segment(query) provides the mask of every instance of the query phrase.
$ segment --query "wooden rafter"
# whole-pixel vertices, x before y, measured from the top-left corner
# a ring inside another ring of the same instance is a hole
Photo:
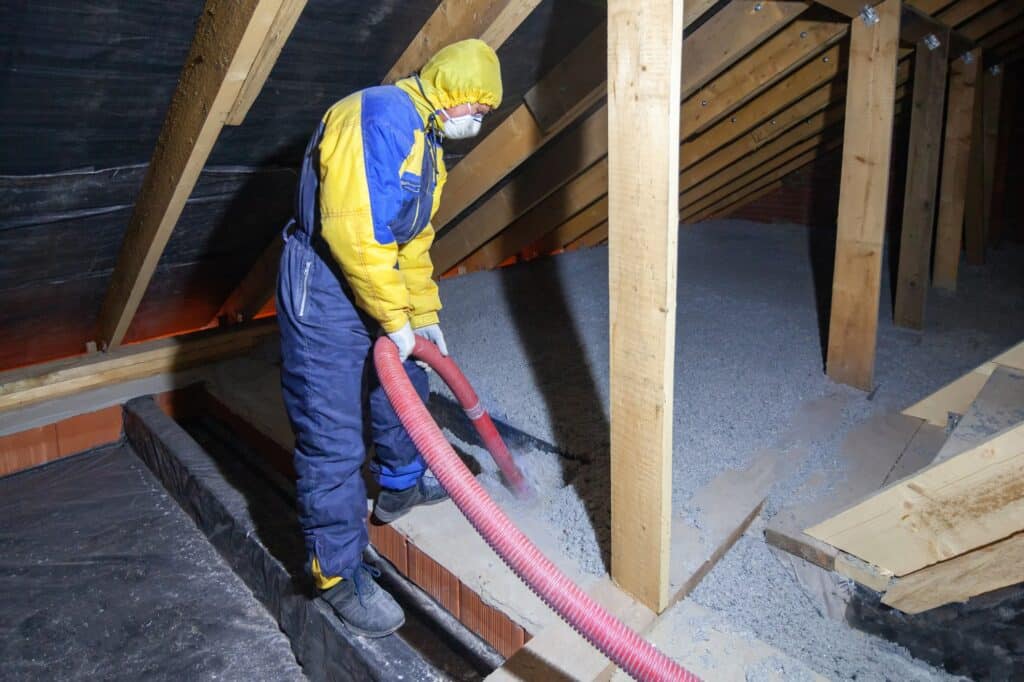
[[[99,316],[98,330],[101,343],[106,348],[116,347],[123,340],[178,219],[221,130],[229,118],[240,121],[265,79],[286,35],[285,24],[290,28],[303,3],[288,3],[288,16],[277,22],[285,0],[207,0],[156,147],[134,208]]]
[[[940,0],[917,0],[913,5],[922,11],[931,12],[938,10],[937,18],[947,25],[964,25],[977,15],[983,12],[998,0],[962,0],[958,3],[951,4]],[[725,211],[733,212],[753,200],[755,191],[761,197],[760,191],[752,187],[738,193],[731,201],[720,203],[687,219],[695,221],[702,220],[715,216],[723,215]],[[975,41],[978,37],[974,30],[969,27],[963,35],[964,40]],[[900,58],[905,58],[909,51],[903,51]],[[955,48],[955,43],[951,43],[951,50]],[[952,51],[949,57],[955,57]]]
[[[385,82],[416,70],[439,48],[456,40],[484,36],[492,48],[498,49],[529,13],[525,10],[537,6],[535,0],[510,0],[500,3],[492,3],[485,0],[444,0],[386,76]],[[475,182],[477,174],[473,173],[478,161],[515,146],[525,146],[526,157],[537,148],[530,142],[538,133],[529,130],[529,123],[538,128],[525,104],[519,107],[469,155],[449,175],[444,195],[472,196],[472,192],[460,190],[466,183]],[[249,319],[262,309],[273,293],[281,247],[280,240],[274,238],[222,306],[219,314],[234,322]],[[583,63],[581,55],[569,55],[575,83],[571,88],[585,87],[587,66],[592,60]],[[435,220],[435,228],[444,224]],[[490,172],[484,167],[482,173]],[[491,168],[498,164],[487,164]]]
[[[606,109],[602,107],[589,115],[584,123],[555,143],[561,149],[547,149],[541,153],[555,160],[558,170],[549,161],[535,164],[537,170],[517,177],[439,238],[432,254],[437,273],[443,273],[481,246],[530,209],[549,197],[566,178],[575,176],[606,155],[607,135],[601,132],[606,124]],[[682,57],[690,65],[681,77],[683,93],[692,92],[736,61],[748,47],[746,40],[758,42],[806,7],[805,2],[755,3],[740,0],[729,5],[710,19],[683,42]],[[740,38],[723,50],[723,34],[729,31]],[[450,179],[442,205],[442,212],[448,204],[452,183]],[[491,185],[479,182],[474,185],[481,194]],[[452,216],[439,213],[438,225]],[[452,176],[469,161],[468,156],[456,168]],[[592,52],[585,57],[593,64]],[[761,4],[762,9],[754,11],[755,4]],[[489,144],[490,135],[480,146]],[[603,95],[604,83],[602,79],[600,89]],[[460,206],[470,203],[462,199]]]
[[[764,59],[773,59],[775,64],[806,61],[822,43],[830,44],[840,38],[846,28],[841,24],[828,24],[823,27],[811,21],[793,20],[801,6],[779,7],[777,15],[752,12],[746,4],[746,19],[756,30],[744,31],[742,22],[734,21],[730,14],[728,24],[736,34],[748,36],[749,43],[733,48],[748,55],[727,70],[723,62],[702,63],[689,57],[690,45],[698,46],[693,53],[701,55],[702,45],[721,41],[721,28],[709,21],[683,42],[683,59],[689,65],[683,75],[683,91],[692,93],[681,106],[681,120],[689,120],[693,128],[720,121],[734,103],[746,101],[775,81],[772,72],[759,64]],[[531,217],[525,212],[539,202],[523,207],[512,216],[497,215],[487,201],[464,219],[463,240],[447,248],[443,237],[439,242],[434,261],[441,272],[456,264],[496,235],[508,232],[513,234],[529,223],[532,233],[510,238],[500,254],[492,247],[487,261],[493,265],[500,262],[606,193],[606,186],[594,180],[603,170],[605,150],[598,139],[592,145],[583,147],[578,142],[566,141],[568,148],[584,149],[586,154],[580,157],[573,173],[562,175],[561,182],[579,175],[563,189],[548,179],[544,164],[537,164],[538,170],[523,173],[490,200],[497,202],[501,192],[513,197],[532,191],[542,191],[542,197],[550,197],[557,210],[542,218]],[[788,24],[784,31],[766,40],[765,36]],[[744,84],[753,82],[756,89],[753,94],[744,89]],[[710,122],[702,110],[708,107],[714,110]],[[574,196],[571,202],[559,201],[556,196]]]
[[[437,8],[385,76],[382,83],[390,84],[415,72],[437,51],[448,44],[471,37],[477,37],[493,47],[501,46],[528,15],[536,8],[540,0],[501,0],[494,2],[481,2],[477,0],[444,0]]]

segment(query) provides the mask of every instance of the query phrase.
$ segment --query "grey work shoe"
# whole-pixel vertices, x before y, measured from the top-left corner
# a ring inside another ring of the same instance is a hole
[[[356,634],[372,638],[380,638],[391,634],[400,628],[405,622],[403,610],[389,593],[376,584],[374,579],[380,575],[379,570],[362,563],[355,571],[351,579],[344,579],[338,584],[322,593],[322,598],[330,605],[347,628]]]
[[[404,515],[414,507],[421,505],[432,505],[448,499],[448,494],[434,476],[426,474],[419,479],[416,485],[404,490],[396,490],[382,489],[378,495],[374,509],[374,516],[383,523],[391,523]]]

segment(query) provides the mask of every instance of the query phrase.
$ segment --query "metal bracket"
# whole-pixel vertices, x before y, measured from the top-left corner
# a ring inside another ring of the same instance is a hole
[[[964,64],[970,64],[974,62],[974,56],[972,52],[968,51],[969,52],[965,52],[960,56]]]
[[[934,33],[930,33],[922,39],[926,47],[931,51],[933,51],[941,46],[941,41]]]
[[[865,5],[860,14],[861,19],[864,21],[865,25],[871,26],[876,24],[881,20],[876,10],[872,6]]]
[[[999,76],[1002,72],[1002,64],[993,64],[989,69],[989,73],[994,76]]]

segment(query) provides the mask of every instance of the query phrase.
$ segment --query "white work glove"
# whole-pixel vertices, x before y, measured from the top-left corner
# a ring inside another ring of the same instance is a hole
[[[416,329],[415,334],[427,339],[435,344],[443,356],[448,357],[448,351],[443,333],[439,324],[431,324]]]
[[[411,354],[415,345],[415,337],[410,323],[406,322],[399,330],[387,334],[390,339],[394,342],[398,349],[400,361],[405,362]]]

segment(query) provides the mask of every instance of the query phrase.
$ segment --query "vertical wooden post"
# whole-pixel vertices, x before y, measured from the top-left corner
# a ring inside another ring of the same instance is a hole
[[[683,0],[609,0],[608,7],[609,230],[612,578],[625,590],[658,613],[668,606],[671,503],[671,480],[678,223],[679,127]]]
[[[993,200],[996,184],[996,172],[999,149],[1000,127],[1004,80],[1002,65],[994,65],[985,71],[983,93],[983,151],[984,219],[986,239],[990,240],[993,232]]]
[[[895,101],[896,70],[900,24],[900,0],[886,0],[875,7],[879,20],[871,25],[859,17],[851,21],[850,53],[836,247],[827,358],[827,373],[834,380],[866,390],[872,388],[879,305],[881,268],[888,195]]]
[[[951,65],[940,189],[939,213],[937,225],[933,272],[933,285],[950,291],[955,290],[962,242],[968,169],[974,113],[975,87],[980,65],[980,50],[975,50],[955,60]]]
[[[964,243],[967,262],[972,265],[984,264],[986,239],[985,206],[985,160],[983,108],[985,96],[984,91],[987,84],[982,67],[982,54],[979,48],[974,94],[970,145],[964,214]]]
[[[1009,137],[1015,119],[1018,88],[1018,77],[1003,80],[996,149],[996,155],[992,191],[989,240],[992,247],[997,248],[1001,245],[1006,219],[1006,200],[1007,178],[1010,160]],[[1000,65],[1001,71],[1006,66]]]
[[[896,325],[920,330],[923,325],[926,297],[930,282],[931,251],[938,183],[942,127],[946,90],[949,34],[946,30],[938,47],[931,49],[923,40],[918,43],[915,54],[915,72],[913,84],[913,105],[909,138],[906,185],[903,212],[894,316]]]

